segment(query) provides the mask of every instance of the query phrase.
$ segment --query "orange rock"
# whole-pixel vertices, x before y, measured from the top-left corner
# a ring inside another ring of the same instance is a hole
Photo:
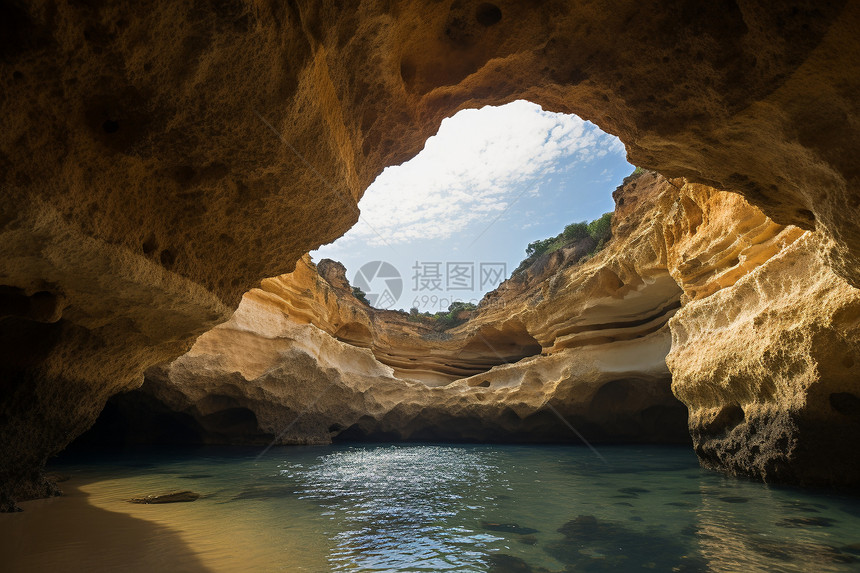
[[[838,275],[860,285],[857,111],[860,3],[765,2],[664,4],[629,0],[614,2],[611,9],[588,3],[445,2],[432,4],[410,0],[352,5],[330,2],[203,4],[186,0],[91,5],[48,0],[4,6],[0,18],[6,25],[0,45],[0,118],[0,279],[5,317],[0,325],[0,460],[0,505],[42,489],[41,464],[91,424],[109,395],[139,385],[144,368],[182,354],[199,334],[229,317],[243,294],[263,278],[291,271],[302,254],[341,235],[358,219],[357,199],[383,168],[413,157],[443,119],[460,109],[527,98],[553,111],[576,113],[622,139],[633,162],[669,175],[739,192],[777,222],[820,231],[818,248]],[[48,300],[49,313],[31,311]],[[550,333],[535,332],[542,346]]]

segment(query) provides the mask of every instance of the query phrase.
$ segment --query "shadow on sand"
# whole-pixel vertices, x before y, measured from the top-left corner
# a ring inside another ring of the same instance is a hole
[[[78,489],[71,480],[62,484],[65,496],[22,503],[23,513],[0,514],[0,552],[3,570],[19,572],[54,571],[74,572],[115,571],[179,571],[191,573],[205,573],[210,571],[177,533],[163,526],[122,514],[98,508],[88,502],[89,495]]]

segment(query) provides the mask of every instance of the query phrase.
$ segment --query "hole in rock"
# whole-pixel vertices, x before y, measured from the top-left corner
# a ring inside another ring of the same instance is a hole
[[[814,228],[816,221],[815,215],[812,211],[807,209],[802,210],[798,211],[798,218],[805,222],[810,228]]]
[[[576,116],[549,112],[530,102],[518,101],[506,105],[464,110],[443,121],[437,134],[426,141],[423,151],[406,163],[386,168],[362,196],[360,221],[340,239],[312,253],[313,258],[340,260],[355,297],[378,311],[390,311],[380,317],[428,344],[392,346],[358,321],[343,324],[332,334],[341,341],[360,347],[370,347],[377,359],[395,369],[395,374],[434,386],[479,374],[497,366],[542,353],[543,348],[522,322],[509,322],[503,327],[494,324],[510,319],[503,307],[509,303],[496,288],[527,290],[564,268],[582,263],[600,252],[611,238],[612,214],[615,206],[611,193],[633,169],[619,140]],[[487,2],[477,7],[475,16],[484,26],[498,22],[502,15],[498,7]],[[444,342],[470,330],[469,321],[482,313],[487,316],[477,330],[449,348]],[[605,285],[607,290],[624,288],[623,281]]]
[[[71,450],[94,448],[105,446],[126,446],[140,444],[194,444],[201,443],[206,431],[190,413],[176,411],[148,393],[140,390],[136,390],[115,395],[108,400],[94,425],[72,443]]]
[[[64,330],[70,327],[62,320],[51,323],[33,320],[23,315],[8,315],[4,318],[0,318],[0,368],[0,391],[10,396],[14,395],[13,389],[33,388],[33,375],[27,371],[39,364],[49,356],[61,339]]]
[[[480,4],[476,9],[475,17],[479,24],[488,27],[498,23],[502,18],[502,13],[499,7],[491,3],[485,3]]]
[[[73,449],[97,448],[104,446],[124,446],[146,444],[159,444],[163,445],[240,442],[268,442],[273,436],[260,430],[256,414],[233,397],[216,394],[207,395],[192,406],[179,410],[174,403],[166,403],[152,394],[153,382],[147,378],[140,389],[114,395],[107,402],[94,425],[72,443]]]
[[[162,265],[166,268],[172,267],[175,262],[175,255],[170,249],[166,249],[161,252],[159,258]]]
[[[503,106],[464,110],[443,121],[438,133],[428,139],[419,155],[403,164],[386,168],[366,191],[360,203],[361,220],[340,239],[311,253],[315,260],[327,258],[343,262],[350,285],[361,289],[371,306],[378,309],[416,309],[418,314],[446,312],[453,302],[465,303],[457,312],[466,312],[517,270],[525,262],[519,276],[533,262],[560,259],[551,264],[567,264],[598,253],[610,236],[611,214],[615,206],[611,193],[633,169],[619,140],[576,116],[549,112],[532,103],[520,100]],[[468,317],[453,314],[447,318],[447,327]]]
[[[150,255],[156,251],[158,245],[157,241],[154,235],[150,235],[142,244],[142,250],[146,255]]]
[[[372,333],[368,327],[359,323],[347,323],[339,328],[334,334],[335,338],[350,345],[360,347],[370,347],[372,340]]]
[[[22,289],[11,287],[0,286],[0,319],[7,317],[19,317],[38,322],[55,322],[59,319],[58,308],[61,298],[51,292],[40,291],[28,296]]]
[[[730,404],[721,408],[712,421],[703,428],[706,433],[713,435],[717,435],[727,433],[744,421],[745,417],[744,411],[740,405],[736,404]]]
[[[214,433],[223,433],[228,436],[239,436],[243,435],[252,436],[260,433],[258,427],[257,418],[253,411],[245,407],[234,406],[236,407],[228,407],[200,417],[200,421],[204,428]]]
[[[860,397],[850,393],[844,392],[840,392],[838,393],[832,393],[829,398],[831,406],[839,413],[847,416],[856,417],[860,417]]]
[[[105,133],[111,134],[116,133],[119,129],[119,125],[117,121],[108,119],[110,120],[103,121],[102,128]]]

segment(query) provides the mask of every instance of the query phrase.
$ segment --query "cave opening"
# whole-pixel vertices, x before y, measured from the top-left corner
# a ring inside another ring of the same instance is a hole
[[[621,141],[576,116],[549,112],[523,99],[504,106],[465,110],[443,121],[438,133],[428,139],[422,152],[405,164],[386,169],[366,192],[361,202],[362,218],[344,237],[311,254],[320,261],[302,263],[302,271],[264,281],[263,291],[286,302],[285,316],[323,332],[323,342],[304,341],[298,344],[304,354],[298,362],[283,359],[286,345],[256,340],[246,331],[237,339],[207,343],[217,330],[200,338],[191,353],[175,363],[149,370],[142,392],[165,397],[159,388],[194,385],[193,375],[179,382],[183,369],[207,378],[194,356],[223,355],[230,344],[249,354],[241,360],[225,359],[224,393],[242,396],[235,375],[240,374],[248,385],[269,384],[263,378],[288,376],[292,385],[315,384],[318,374],[308,380],[291,374],[304,361],[314,371],[325,371],[327,337],[373,355],[373,361],[356,357],[341,377],[362,377],[386,367],[392,370],[383,376],[402,392],[416,392],[413,384],[456,392],[462,385],[476,404],[456,415],[428,404],[404,428],[396,412],[383,418],[361,415],[362,422],[325,413],[317,426],[306,431],[316,439],[344,441],[397,436],[396,440],[420,440],[444,435],[466,441],[580,441],[574,434],[549,438],[559,426],[557,415],[535,412],[502,416],[470,409],[493,411],[495,401],[510,390],[536,392],[555,379],[570,385],[570,375],[536,370],[527,360],[574,349],[622,343],[619,372],[638,372],[640,361],[661,364],[665,355],[665,324],[679,305],[679,291],[667,274],[652,278],[647,289],[602,268],[594,301],[576,326],[551,318],[541,323],[513,316],[534,305],[542,315],[556,313],[541,302],[543,286],[597,256],[611,240],[616,200],[621,207],[625,198],[611,193],[643,172],[628,163]],[[202,412],[211,410],[231,419],[237,411],[258,412],[262,406],[244,396],[224,408],[203,407],[189,394],[172,405],[193,421],[190,426],[202,442],[222,439]],[[617,417],[610,406],[585,398],[564,415],[588,419],[594,437],[610,441],[651,438],[627,427],[602,428],[604,412]],[[659,391],[642,402],[672,412],[684,409],[670,394],[667,374],[658,368],[650,382]],[[251,418],[243,435],[264,434],[265,421]],[[668,431],[676,442],[687,438],[684,428],[675,423]],[[611,373],[600,379],[595,389],[624,374]],[[287,338],[299,342],[311,333],[298,331]],[[611,301],[633,294],[632,299],[619,307]],[[352,310],[323,311],[318,305],[342,307]],[[513,300],[526,295],[534,299],[525,305]],[[110,405],[121,410],[129,405],[118,399]],[[496,417],[503,422],[486,423],[485,416]],[[637,202],[634,191],[624,209]],[[269,374],[274,367],[284,374]]]
[[[476,307],[487,293],[544,256],[558,251],[578,259],[594,254],[609,239],[609,215],[615,208],[611,193],[635,168],[627,162],[624,145],[616,138],[575,115],[548,112],[532,102],[518,100],[505,105],[463,110],[442,121],[439,131],[427,140],[420,154],[402,164],[386,168],[367,189],[359,204],[361,220],[341,238],[310,253],[315,260],[329,258],[343,263],[356,294],[374,308],[407,311],[416,316],[457,322],[456,316],[442,316],[447,313]],[[489,5],[482,10],[491,16],[495,7]]]
[[[860,477],[854,446],[860,438],[858,315],[860,274],[857,108],[860,2],[519,3],[452,0],[448,2],[278,3],[51,3],[1,9],[15,29],[2,43],[8,124],[2,155],[8,198],[0,212],[4,261],[0,299],[5,383],[1,414],[0,510],[16,509],[15,500],[55,494],[42,472],[46,460],[87,428],[109,395],[101,436],[120,446],[134,441],[241,442],[255,452],[188,462],[142,457],[110,473],[139,480],[84,490],[93,505],[59,527],[0,535],[10,568],[26,570],[127,563],[204,570],[212,563],[178,558],[154,542],[178,531],[202,558],[236,556],[232,570],[306,566],[307,570],[466,570],[719,569],[735,562],[770,568],[856,567],[857,500],[806,490],[764,487],[699,471],[702,466],[769,482],[857,487]],[[444,114],[521,97],[586,116],[623,138],[632,159],[673,179],[645,172],[640,188],[618,196],[611,247],[575,223],[603,220],[601,213],[565,213],[566,203],[543,194],[568,172],[543,165],[561,145],[551,128],[540,144],[547,155],[525,153],[526,136],[508,138],[508,182],[491,173],[489,161],[472,160],[487,185],[479,190],[446,185],[438,169],[395,185],[377,219],[364,204],[365,244],[385,251],[347,264],[341,283],[334,265],[293,264],[310,248],[335,238],[355,223],[355,205],[332,197],[357,198],[384,166],[414,154]],[[509,442],[521,439],[578,443],[579,433],[596,443],[694,441],[688,449],[583,448],[331,446],[341,439]],[[195,490],[192,508],[142,508],[166,521],[202,510],[203,520],[143,529],[106,516],[130,513],[126,499],[182,487]],[[517,286],[485,299],[484,268],[497,280],[516,274],[526,245],[531,262]],[[91,521],[107,525],[85,544],[68,537]],[[57,558],[38,567],[16,567],[17,553]],[[441,185],[424,204],[411,199],[427,180]],[[406,242],[430,240],[436,251],[409,252]],[[268,443],[327,446],[269,452]],[[484,299],[484,323],[465,322]],[[446,244],[446,225],[467,238]],[[115,543],[124,529],[132,543]],[[539,200],[533,217],[524,205]]]
[[[442,121],[438,132],[425,142],[422,152],[403,164],[386,168],[366,190],[360,202],[361,220],[342,237],[312,253],[325,275],[333,258],[341,263],[354,296],[375,311],[388,309],[387,322],[412,322],[422,336],[444,335],[499,302],[498,289],[522,288],[510,285],[539,284],[561,268],[574,266],[596,255],[611,240],[611,222],[615,204],[611,193],[635,170],[626,160],[625,146],[615,137],[575,115],[550,112],[533,103],[521,99],[504,105],[463,110]],[[433,386],[445,385],[543,352],[542,344],[521,324],[481,326],[485,330],[460,346],[457,352],[429,350],[417,357],[416,350],[374,340],[373,328],[349,321],[338,326],[333,336],[342,342],[371,350],[378,361],[395,369],[395,374]],[[500,15],[492,4],[478,10],[489,20]]]

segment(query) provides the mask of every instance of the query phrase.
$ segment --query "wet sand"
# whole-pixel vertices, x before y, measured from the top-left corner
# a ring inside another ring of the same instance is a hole
[[[210,571],[178,533],[167,527],[128,515],[99,508],[89,502],[90,495],[80,489],[81,484],[71,480],[61,484],[65,495],[57,498],[22,502],[23,513],[0,514],[0,549],[3,570],[11,572],[61,571],[66,572],[122,571],[136,572],[177,571],[193,573]]]
[[[50,571],[75,572],[152,572],[161,571],[193,573],[247,571],[328,571],[326,544],[319,541],[318,535],[299,532],[285,540],[283,535],[268,534],[258,526],[258,514],[238,504],[224,504],[212,499],[202,499],[195,502],[157,505],[137,505],[125,501],[132,497],[176,489],[157,477],[125,478],[92,480],[78,477],[60,484],[65,496],[19,503],[24,512],[0,515],[0,552],[3,571],[28,573]]]

